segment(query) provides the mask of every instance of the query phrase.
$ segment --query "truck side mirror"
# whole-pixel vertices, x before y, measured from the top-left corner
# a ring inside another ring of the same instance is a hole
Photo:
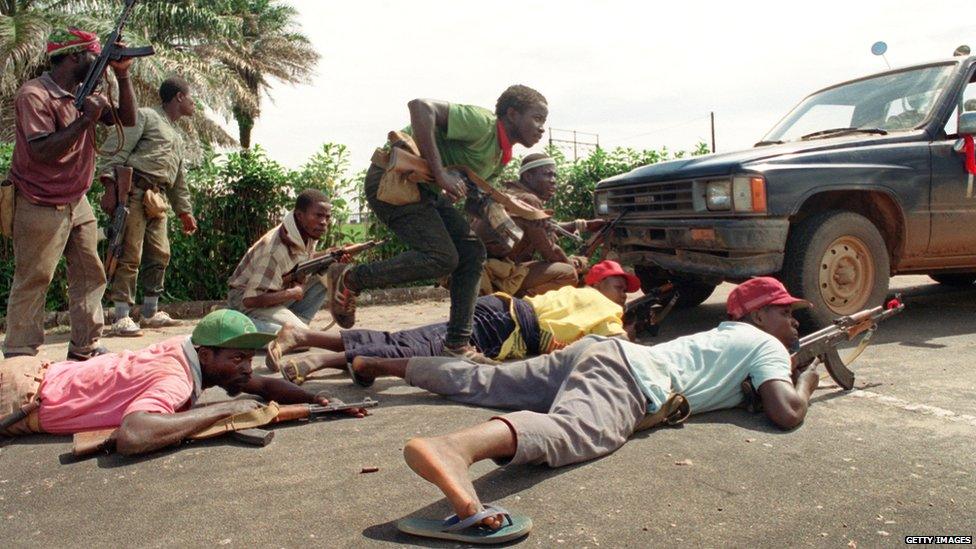
[[[970,135],[976,136],[976,112],[964,112],[959,116],[958,127],[958,132],[959,136]]]

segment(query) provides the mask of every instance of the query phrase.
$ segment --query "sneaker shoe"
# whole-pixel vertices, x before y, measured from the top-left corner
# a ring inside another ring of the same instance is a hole
[[[473,345],[467,345],[457,348],[453,348],[445,346],[441,354],[442,356],[462,359],[479,364],[496,365],[501,363],[486,356],[478,350]]]
[[[328,292],[328,307],[334,320],[341,328],[346,329],[352,328],[355,323],[356,294],[345,286],[344,277],[351,265],[339,263],[335,263],[329,267],[325,275]]]
[[[178,326],[182,325],[182,321],[174,319],[165,312],[161,311],[157,311],[152,317],[140,319],[140,326],[144,328],[157,328]]]
[[[127,316],[116,321],[111,327],[108,335],[116,337],[137,337],[142,336],[141,329],[131,317]]]

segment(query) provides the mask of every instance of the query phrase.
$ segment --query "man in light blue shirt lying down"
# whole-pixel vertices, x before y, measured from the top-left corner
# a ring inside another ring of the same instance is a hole
[[[649,347],[616,338],[589,336],[557,353],[499,365],[483,365],[452,358],[381,359],[356,357],[351,373],[361,383],[383,375],[399,376],[410,384],[464,403],[515,410],[476,426],[438,437],[411,439],[404,448],[406,462],[417,474],[440,487],[462,520],[483,510],[466,470],[474,462],[489,458],[504,464],[544,463],[556,467],[604,456],[619,448],[635,431],[662,423],[678,423],[690,414],[735,407],[743,401],[741,385],[748,377],[758,389],[766,416],[781,429],[793,429],[804,420],[810,396],[820,381],[814,366],[793,370],[787,349],[797,343],[798,335],[793,310],[810,304],[791,296],[778,280],[764,276],[742,283],[728,296],[727,309],[730,319],[716,328]],[[502,526],[500,514],[486,518],[482,524],[495,528]]]

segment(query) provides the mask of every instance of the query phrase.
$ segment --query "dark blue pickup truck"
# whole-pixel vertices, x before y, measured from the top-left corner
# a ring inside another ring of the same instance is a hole
[[[955,58],[881,73],[826,88],[805,98],[750,150],[675,160],[647,166],[599,182],[595,195],[596,213],[611,220],[619,218],[607,242],[623,263],[633,265],[646,290],[669,280],[678,287],[684,307],[704,302],[718,283],[762,275],[778,276],[792,292],[815,304],[808,321],[816,324],[881,303],[892,274],[923,273],[944,284],[971,284],[976,278],[976,202],[972,176],[967,172],[961,138],[976,129],[976,93],[976,56]]]

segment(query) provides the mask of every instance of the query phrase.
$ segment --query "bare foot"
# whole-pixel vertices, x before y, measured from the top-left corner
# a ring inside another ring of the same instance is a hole
[[[449,437],[437,437],[433,438],[415,438],[408,441],[404,448],[404,458],[409,467],[420,476],[440,489],[447,498],[458,517],[462,520],[479,512],[482,507],[468,474],[470,460]],[[503,523],[503,516],[498,515],[486,518],[481,524],[497,530]]]
[[[354,356],[352,363],[352,368],[357,377],[358,377],[365,383],[372,383],[378,375],[372,361],[376,360],[375,358],[362,356]]]

